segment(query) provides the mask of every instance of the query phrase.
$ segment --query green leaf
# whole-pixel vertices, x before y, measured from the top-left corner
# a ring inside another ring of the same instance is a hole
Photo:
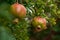
[[[10,33],[5,27],[1,26],[0,29],[0,40],[16,40],[14,36],[11,34]]]

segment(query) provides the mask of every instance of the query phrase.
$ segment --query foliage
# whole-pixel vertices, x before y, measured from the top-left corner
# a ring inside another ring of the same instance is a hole
[[[44,40],[44,38],[51,34],[52,37],[51,40],[57,40],[57,39],[60,40],[59,36],[60,37],[59,33],[60,33],[60,27],[59,26],[60,26],[60,0],[18,0],[18,2],[26,7],[27,11],[26,17],[22,19],[19,19],[19,23],[18,24],[14,24],[12,21],[16,18],[15,16],[11,14],[11,12],[10,12],[10,7],[13,3],[16,3],[16,0],[0,0],[0,26],[1,28],[0,28],[0,31],[1,33],[0,34],[1,35],[0,38],[1,40],[30,40],[30,39],[33,40],[35,38],[36,40]],[[31,19],[33,19],[35,16],[40,16],[47,19],[47,27],[48,27],[46,30],[43,30],[44,31],[38,32],[38,33],[34,33],[34,31],[32,29],[34,29],[33,26],[31,25]],[[12,33],[8,33],[8,31]],[[5,39],[7,37],[8,39]],[[13,35],[12,37],[11,35]],[[7,29],[7,28],[9,28]],[[9,30],[9,29],[11,29]],[[5,31],[5,30],[7,30]],[[54,31],[52,32],[52,31]],[[53,32],[55,32],[53,33]],[[57,34],[55,35],[55,34]],[[34,38],[32,39],[32,38]],[[4,31],[4,32],[3,31]],[[7,32],[6,32],[7,31]]]

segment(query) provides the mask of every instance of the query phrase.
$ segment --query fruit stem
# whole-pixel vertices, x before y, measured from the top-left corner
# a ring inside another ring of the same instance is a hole
[[[21,5],[22,4],[22,0],[20,0]]]
[[[18,0],[16,0],[16,1],[18,5]]]

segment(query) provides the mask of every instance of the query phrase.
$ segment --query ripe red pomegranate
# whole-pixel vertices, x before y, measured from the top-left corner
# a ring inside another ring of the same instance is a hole
[[[46,26],[46,19],[38,16],[39,17],[34,17],[32,21],[32,25],[35,27],[41,26],[40,27],[39,29],[42,29],[40,28],[44,29],[48,28]]]
[[[20,18],[22,18],[26,16],[26,9],[23,5],[18,3],[13,3],[15,4],[11,5],[11,10],[12,14]]]

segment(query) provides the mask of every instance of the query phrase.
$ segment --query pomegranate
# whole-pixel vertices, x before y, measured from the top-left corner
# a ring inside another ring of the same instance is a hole
[[[47,28],[46,25],[46,19],[38,16],[39,17],[34,17],[32,20],[32,24],[36,29],[38,26],[39,31],[41,29],[46,29]]]
[[[22,18],[26,16],[26,9],[23,5],[18,3],[15,3],[11,5],[11,10],[12,14],[20,18]]]
[[[18,24],[19,23],[19,19],[17,18],[13,20],[14,25],[15,24]]]

